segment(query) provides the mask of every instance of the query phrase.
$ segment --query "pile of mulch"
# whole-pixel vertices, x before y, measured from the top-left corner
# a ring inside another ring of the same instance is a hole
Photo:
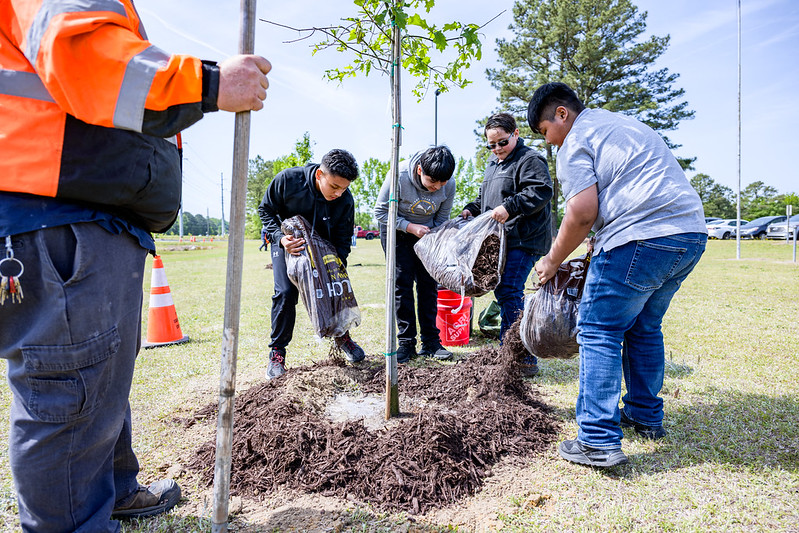
[[[400,366],[399,372],[400,406],[419,406],[375,432],[367,429],[361,419],[335,423],[327,419],[318,401],[319,391],[303,385],[290,392],[285,384],[296,378],[312,384],[315,373],[340,372],[338,390],[320,391],[331,398],[356,386],[362,394],[384,394],[385,372],[382,361],[369,361],[357,367],[345,366],[339,357],[311,366],[290,370],[283,378],[252,387],[236,400],[231,486],[231,493],[251,497],[277,490],[282,486],[366,502],[381,510],[419,513],[448,504],[478,491],[496,463],[505,456],[527,457],[545,450],[556,437],[558,426],[549,409],[519,377],[514,347],[498,348],[485,347],[453,365]],[[198,449],[188,465],[212,485],[216,444],[210,441]],[[194,420],[215,419],[216,405],[210,405],[196,414]]]
[[[499,262],[500,244],[499,236],[491,234],[484,240],[479,253],[475,260],[472,270],[474,281],[474,286],[482,291],[489,292],[495,288],[499,282],[499,272],[497,266]]]

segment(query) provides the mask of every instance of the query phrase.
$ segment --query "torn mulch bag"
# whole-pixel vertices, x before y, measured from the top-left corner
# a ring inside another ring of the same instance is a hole
[[[333,245],[318,235],[303,217],[298,215],[282,221],[281,229],[284,234],[303,238],[306,242],[304,250],[297,256],[285,253],[288,277],[297,288],[308,313],[316,334],[320,337],[338,338],[360,324],[361,316],[347,272]]]
[[[433,279],[448,290],[459,293],[464,297],[476,297],[481,296],[495,289],[504,270],[506,255],[505,226],[491,218],[489,212],[470,219],[464,219],[459,216],[433,229],[414,245],[414,250]]]
[[[521,340],[528,352],[540,358],[555,358],[568,359],[578,354],[579,346],[576,339],[578,331],[577,327],[578,311],[590,260],[590,254],[570,260],[560,265],[554,277],[542,286],[534,293],[526,295],[520,327]]]

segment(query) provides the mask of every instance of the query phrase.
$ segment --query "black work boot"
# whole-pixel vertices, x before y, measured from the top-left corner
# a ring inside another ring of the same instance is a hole
[[[153,516],[170,510],[177,504],[181,497],[181,490],[178,484],[172,479],[166,479],[155,482],[148,487],[139,484],[138,489],[128,496],[116,502],[111,515],[115,518],[135,518]]]

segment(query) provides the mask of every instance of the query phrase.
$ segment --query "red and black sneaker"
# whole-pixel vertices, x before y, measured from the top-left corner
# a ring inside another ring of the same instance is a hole
[[[270,359],[267,370],[266,379],[269,380],[281,377],[286,372],[285,363],[285,359],[286,353],[285,349],[279,348],[272,348],[270,355]]]
[[[348,332],[340,337],[336,338],[336,344],[343,352],[348,362],[353,363],[362,361],[365,357],[365,352],[359,345],[352,340]]]

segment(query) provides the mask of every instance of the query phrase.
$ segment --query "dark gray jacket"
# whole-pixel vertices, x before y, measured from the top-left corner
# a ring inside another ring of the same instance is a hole
[[[545,157],[536,151],[524,145],[523,140],[519,138],[515,149],[502,163],[492,154],[486,166],[483,183],[476,199],[468,204],[464,208],[476,216],[503,204],[509,215],[509,220],[505,222],[508,248],[520,248],[534,255],[545,255],[551,247],[551,212],[550,203],[553,193],[552,183]]]

